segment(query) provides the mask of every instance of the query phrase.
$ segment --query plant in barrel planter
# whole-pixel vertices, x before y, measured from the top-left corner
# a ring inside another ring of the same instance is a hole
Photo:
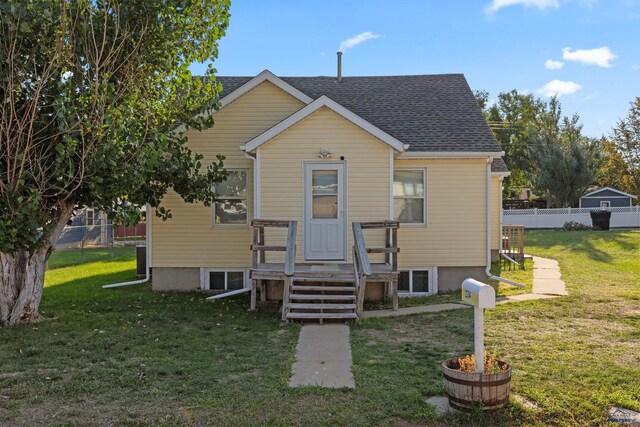
[[[468,411],[480,407],[486,411],[492,411],[502,408],[508,400],[510,387],[511,367],[504,362],[497,360],[495,354],[487,356],[484,351],[484,308],[495,308],[495,291],[493,287],[473,279],[466,279],[462,285],[462,301],[474,306],[474,355],[470,355],[460,358],[454,358],[444,361],[441,367],[443,373],[446,391],[450,406],[459,410]],[[483,363],[477,363],[480,359]]]
[[[502,361],[497,360],[494,352],[492,356],[484,355],[484,367],[478,367],[474,355],[446,360],[442,365],[445,387],[450,406],[459,410],[467,411],[481,408],[485,411],[494,411],[503,407],[508,400],[510,387],[511,369],[509,365]]]

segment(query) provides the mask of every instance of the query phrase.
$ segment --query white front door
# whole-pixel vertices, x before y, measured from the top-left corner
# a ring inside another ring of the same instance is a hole
[[[304,238],[304,251],[306,260],[345,260],[345,246],[344,189],[344,163],[324,163],[305,163],[304,196],[304,213],[305,217]]]

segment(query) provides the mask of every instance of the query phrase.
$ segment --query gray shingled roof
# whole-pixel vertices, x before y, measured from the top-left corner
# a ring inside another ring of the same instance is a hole
[[[438,75],[385,76],[367,77],[344,77],[342,82],[338,83],[335,77],[279,77],[314,100],[325,95],[402,142],[410,145],[409,151],[501,152],[502,151],[486,122],[468,85],[466,80],[462,74],[443,74]],[[249,81],[253,77],[217,77],[224,87],[221,97],[225,96]]]
[[[491,171],[494,172],[509,172],[508,168],[506,164],[502,158],[494,158],[494,159],[491,166]]]

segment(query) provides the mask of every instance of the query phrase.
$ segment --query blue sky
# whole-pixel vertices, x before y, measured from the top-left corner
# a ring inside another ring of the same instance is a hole
[[[640,0],[394,0],[321,0],[234,0],[232,4],[229,30],[220,43],[220,55],[215,64],[219,75],[256,75],[265,68],[281,76],[336,75],[336,52],[342,43],[350,39],[352,47],[345,49],[343,60],[343,75],[380,75],[464,73],[472,89],[485,89],[494,97],[500,92],[515,89],[541,96],[559,92],[565,114],[580,113],[586,135],[599,136],[606,133],[628,112],[629,104],[640,92]],[[193,65],[194,72],[202,72],[203,66]]]

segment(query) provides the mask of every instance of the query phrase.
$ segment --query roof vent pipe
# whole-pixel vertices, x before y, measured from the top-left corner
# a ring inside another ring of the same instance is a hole
[[[342,81],[342,52],[338,51],[337,54],[337,81],[340,82]]]

